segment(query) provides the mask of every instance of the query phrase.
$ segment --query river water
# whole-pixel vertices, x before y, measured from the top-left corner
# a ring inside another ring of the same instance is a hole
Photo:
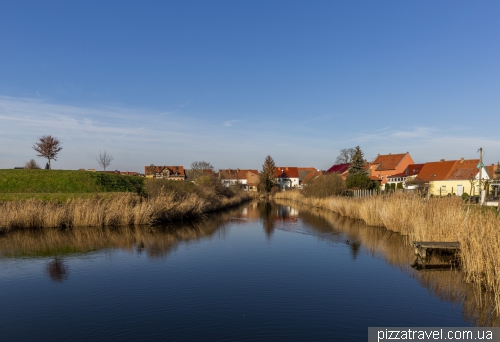
[[[411,267],[414,260],[413,251],[400,235],[339,216],[335,213],[284,203],[253,202],[232,210],[212,215],[206,220],[165,227],[100,229],[96,228],[13,232],[0,238],[0,335],[2,340],[108,341],[113,340],[224,341],[266,340],[279,341],[366,341],[368,326],[498,326],[498,319],[492,316],[488,296],[464,282],[460,271],[445,269],[417,270]],[[447,262],[437,257],[429,263],[440,264]]]

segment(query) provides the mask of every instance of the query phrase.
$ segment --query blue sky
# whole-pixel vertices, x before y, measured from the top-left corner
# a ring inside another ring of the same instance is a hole
[[[500,118],[500,2],[490,1],[92,1],[1,1],[0,9],[0,169],[21,166],[36,155],[31,147],[40,135],[52,134],[63,142],[63,149],[53,167],[62,169],[97,168],[96,156],[103,148],[115,156],[111,169],[139,171],[151,163],[188,166],[195,160],[209,161],[217,168],[259,168],[269,153],[278,165],[305,166],[327,169],[332,165],[340,149],[359,145],[369,161],[379,154],[410,152],[416,162],[478,157],[477,148],[484,147],[486,164],[500,161],[499,122]]]

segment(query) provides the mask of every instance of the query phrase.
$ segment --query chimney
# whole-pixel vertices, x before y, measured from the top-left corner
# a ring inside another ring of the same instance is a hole
[[[464,157],[461,157],[460,162],[463,163],[464,161]]]
[[[441,159],[440,162],[444,162],[445,160],[446,159]]]

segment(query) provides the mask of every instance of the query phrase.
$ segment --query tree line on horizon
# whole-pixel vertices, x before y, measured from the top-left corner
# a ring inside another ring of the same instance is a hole
[[[354,189],[374,189],[379,186],[378,182],[371,180],[365,167],[366,161],[359,146],[352,148],[345,148],[341,149],[336,159],[335,164],[342,164],[349,163],[349,174],[345,182],[341,179],[340,175],[335,173],[329,174],[320,174],[309,183],[303,193],[322,197],[340,194],[345,188]],[[45,135],[40,137],[32,147],[37,153],[38,157],[47,158],[45,169],[51,169],[51,160],[57,161],[58,154],[62,150],[61,141],[55,137],[49,135]],[[278,190],[278,183],[275,174],[276,165],[272,157],[269,154],[265,159],[259,174],[259,183],[258,187],[259,191],[268,193]],[[195,161],[191,163],[190,176],[196,183],[206,183],[213,182],[209,179],[210,175],[205,171],[213,171],[214,167],[209,162],[203,161]],[[100,152],[96,159],[98,163],[105,171],[114,159],[113,155],[109,153],[105,150]],[[42,168],[32,159],[25,164],[24,168],[29,169],[38,169]]]

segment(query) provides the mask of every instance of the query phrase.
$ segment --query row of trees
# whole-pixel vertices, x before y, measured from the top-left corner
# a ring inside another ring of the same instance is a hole
[[[37,153],[37,157],[47,158],[47,163],[44,169],[51,169],[51,160],[57,161],[57,157],[62,148],[60,140],[50,135],[45,135],[40,137],[36,143],[32,147]],[[111,163],[114,159],[113,155],[104,150],[99,152],[99,154],[96,158],[99,165],[105,170]],[[42,169],[33,158],[24,165],[24,169]]]

